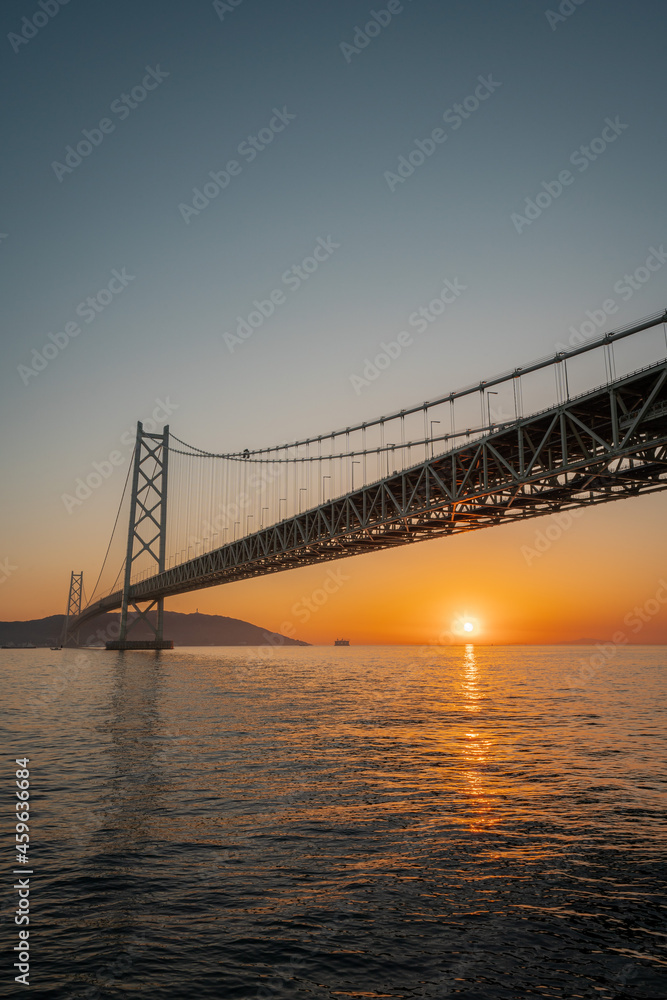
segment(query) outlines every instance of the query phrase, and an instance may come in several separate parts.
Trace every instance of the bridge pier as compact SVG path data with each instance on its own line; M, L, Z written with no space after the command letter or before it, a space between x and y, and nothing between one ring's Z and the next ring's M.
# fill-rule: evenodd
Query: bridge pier
M172 640L156 639L154 640L123 640L108 641L106 644L106 650L156 650L173 649L174 645Z

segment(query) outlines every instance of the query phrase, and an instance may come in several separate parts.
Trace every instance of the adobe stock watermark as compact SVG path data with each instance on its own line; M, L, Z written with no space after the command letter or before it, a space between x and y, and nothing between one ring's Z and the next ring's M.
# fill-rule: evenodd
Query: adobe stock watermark
M10 563L9 557L5 557L0 563L0 585L4 584L10 578L12 574L18 570L18 566Z
M361 375L351 374L349 378L356 395L360 395L362 391L374 381L400 357L404 350L414 343L413 334L405 330L397 335L396 339L389 342L381 342L379 352L373 359L365 358ZM422 306L408 317L408 325L418 333L424 333L433 322L467 290L469 286L461 283L458 277L452 280L446 279L439 295L429 302L427 306Z
M214 540L217 535L225 533L239 521L241 514L246 512L253 504L281 474L281 469L277 466L262 465L260 472L251 473L248 478L247 485L252 492L244 491L238 494L236 502L226 504L220 503L212 519L207 519L201 522L201 532L198 537L190 535L187 541L188 549L193 546L196 554L197 546L202 545L206 539Z
M608 665L618 652L619 647L626 645L629 641L629 634L622 630L618 630L612 636L608 643L596 643L595 647L597 652L585 659L579 659L579 673L576 679L569 675L565 679L571 689L583 688L590 682L599 670ZM636 606L624 616L623 622L635 636L639 634L647 623L651 621L667 604L667 582L663 579L659 579L656 593L641 605Z
M544 13L552 31L556 31L557 25L564 22L575 13L580 6L582 6L585 0L562 0L556 12L548 8Z
M55 679L32 698L27 706L33 711L38 711L51 705L62 696L69 687L73 683L81 676L82 671L87 670L94 662L89 652L78 650L71 661L59 660ZM105 628L99 628L93 633L88 634L81 644L83 646L92 646L94 642L103 646L109 641L118 640L121 630L119 615L118 618L107 622ZM74 653L74 648L67 648L67 654ZM135 621L137 616L133 614L129 618Z
M509 218L519 235L538 218L560 197L565 189L574 183L576 176L568 169L562 169L555 180L541 182L542 189L532 198L526 198L523 210L524 214L513 212ZM588 144L579 147L569 156L569 162L581 173L585 172L629 126L621 122L617 115L614 119L606 118L600 135L590 140Z
M28 705L31 711L36 712L47 708L62 696L69 686L79 678L82 671L90 667L92 662L90 654L81 651L76 653L72 662L59 661L55 678L46 686L33 696ZM116 638L120 635L120 624L117 622L117 633L110 625L107 631L98 630L98 636L103 636L102 642ZM96 636L91 636L88 641L89 645Z
M401 0L388 0L386 7L379 10L371 10L369 20L363 27L356 24L352 43L341 42L339 47L346 62L350 64L354 55L358 55L370 45L371 41L381 33L392 21L395 16L403 12L405 8ZM407 0L410 4L413 0Z
M213 7L220 21L224 21L225 16L230 13L231 13L245 1L243 0L213 0Z
M110 995L112 988L115 992L120 989L119 982L131 969L137 956L146 945L146 930L133 930L132 935L123 946L120 954L113 961L109 961L95 973L95 980L100 985L87 987L81 995L81 1000L102 1000Z
M343 948L342 941L348 926L347 920L340 924L345 916L348 920L353 914L339 912L325 924L321 924L318 928L316 943L303 940L299 945L299 953L292 954L289 959L285 958L271 965L269 977L264 978L251 998L248 992L249 1000L279 1000L288 995L294 994L294 985L310 979L309 968L313 967L315 958L326 949L327 954ZM353 827L360 832L365 832L363 827L358 824ZM346 830L350 829L354 824L347 822ZM334 940L340 932L341 938ZM337 995L329 992L330 996Z
M328 602L331 596L339 592L345 582L350 581L350 576L342 572L342 570L329 568L320 587L314 589L309 596L303 596L291 607L291 613L303 625ZM282 622L280 632L292 638L283 626L288 626L293 633L294 629L292 622Z
M555 523L550 524L544 531L540 530L536 531L532 546L522 545L521 552L527 565L530 566L537 559L542 557L562 536L573 525L575 520L585 515L585 508L579 507L557 513L553 517Z
M20 34L10 32L7 37L10 44L15 53L19 52L21 46L26 44L39 33L39 30L46 26L59 12L61 7L66 5L71 0L38 0L38 10L29 18L25 16L22 18Z
M119 787L122 793L131 794L133 790L133 784L127 776L117 779L118 784L114 789L113 799L109 805L98 806L86 811L85 818L82 822L73 824L71 828L71 837L76 843L79 849L91 840L96 833L105 826L109 826L109 819L118 813L121 809Z
M61 331L47 333L48 342L39 350L35 348L31 349L32 365L18 365L17 370L24 385L28 385L31 377L39 375L69 345L70 341L81 334L82 328L76 321L68 321ZM112 269L112 276L107 285L79 303L74 310L75 314L83 320L86 325L91 324L110 304L116 296L120 295L136 276L128 273L124 266L120 271Z
M51 167L60 184L66 175L70 174L104 141L105 137L115 131L117 125L110 117L104 117L99 120L97 127L81 129L83 138L77 141L76 147L69 145L65 147L64 163L52 160ZM154 68L146 65L146 73L141 82L132 87L129 93L123 93L110 104L110 111L121 121L125 120L147 97L149 92L154 91L171 73L160 70L159 64Z
M487 924L482 924L476 934L475 939L462 945L457 945L456 952L460 956L437 980L438 994L438 1000L459 992L460 985L475 981L475 970L479 970L481 965L489 958L489 945L500 945L498 952L503 954L503 940L500 931L503 923L497 918L492 920ZM421 989L419 995L425 998L434 996L429 986ZM522 955L522 966L527 963Z
M92 463L92 470L75 480L73 494L67 493L61 494L61 499L68 514L81 505L114 474L115 469L125 465L134 448L137 431L127 430L120 436L121 449L114 449L100 462L96 461ZM172 402L167 395L166 400L156 399L154 408L150 417L142 421L146 433L155 433L180 406Z
M645 262L630 273L626 273L613 284L613 290L623 302L627 302L651 279L652 275L661 269L667 261L667 254L662 243L658 248L650 247ZM618 312L619 306L617 299L609 298L603 301L599 309L586 310L586 318L578 328L572 325L568 328L570 333L567 343L559 342L555 345L557 350L566 351L581 344L598 333L606 326L608 318Z
M236 334L225 332L223 338L230 353L250 338L254 332L262 327L267 319L273 316L275 310L287 302L289 296L279 287L273 289L264 300L253 300L253 308L247 316L237 316ZM319 236L311 255L304 258L301 262L284 271L281 277L281 283L292 293L297 291L342 244L333 241L330 235L325 239Z
M436 152L437 147L446 142L450 134L440 126L434 129L426 139L416 139L413 149L406 155L399 156L396 171L385 171L383 176L391 192L395 191L398 185L403 183ZM442 118L451 128L451 132L457 131L502 84L490 75L486 77L478 76L479 82L473 92L465 97L461 103L455 104L443 113Z
M329 568L326 573L319 587L314 588L309 595L303 595L290 609L292 615L297 619L300 624L305 624L328 603L331 597L338 593L351 578L340 569ZM254 663L260 663L271 658L274 654L276 647L285 648L285 639L297 639L297 628L293 620L289 619L282 622L277 633L264 632L267 642L265 646L258 646ZM235 667L238 675L240 667Z
M223 170L209 171L208 177L211 179L204 182L201 188L197 187L193 188L192 204L180 203L178 209L185 223L189 225L192 216L197 216L224 190L229 187L232 178L242 174L243 166L238 160L230 159ZM266 126L260 129L256 135L249 135L237 146L237 154L249 164L274 141L275 137L285 129L298 116L290 113L284 105L282 109L274 108L272 117Z

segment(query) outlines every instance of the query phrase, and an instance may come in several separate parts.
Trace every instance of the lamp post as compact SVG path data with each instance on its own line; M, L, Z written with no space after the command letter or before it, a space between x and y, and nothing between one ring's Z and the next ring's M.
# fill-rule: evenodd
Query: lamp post
M392 442L388 442L386 447L386 451L387 467L386 474L388 478L390 474L389 468L390 464L389 458L390 460L390 453L389 449L392 449L392 455L393 451L396 445Z
M431 449L431 456L433 457L434 453L433 442L433 424L440 424L441 420L430 420L430 427Z
M500 394L496 391L491 391L487 390L487 406L488 418L489 430L492 426L491 419L490 396Z

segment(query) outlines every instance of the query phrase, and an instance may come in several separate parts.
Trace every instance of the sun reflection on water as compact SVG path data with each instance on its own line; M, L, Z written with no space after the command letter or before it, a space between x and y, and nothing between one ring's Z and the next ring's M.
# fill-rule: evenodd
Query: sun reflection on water
M480 712L480 707L479 703L480 697L478 683L478 669L475 654L475 648L473 644L466 644L464 655L464 679L462 685L465 699L464 703L464 707L467 711L474 712Z
M492 800L488 791L484 771L489 762L489 755L492 750L492 740L475 729L471 728L463 734L464 740L462 750L463 777L469 800L470 830L480 830L494 824L498 820L492 816ZM481 711L481 696L479 686L479 669L473 644L469 643L464 648L462 687L463 698L462 707L468 712L477 714Z

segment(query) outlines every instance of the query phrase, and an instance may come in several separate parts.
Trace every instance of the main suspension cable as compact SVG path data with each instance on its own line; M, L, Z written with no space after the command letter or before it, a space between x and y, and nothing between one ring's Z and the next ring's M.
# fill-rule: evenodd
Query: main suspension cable
M91 603L99 585L111 547L125 496L130 475L134 463L134 459L136 452L136 443L133 451L132 458L129 464L125 482L120 502L118 508L111 535L102 566L92 593L90 598L86 604L87 608Z

